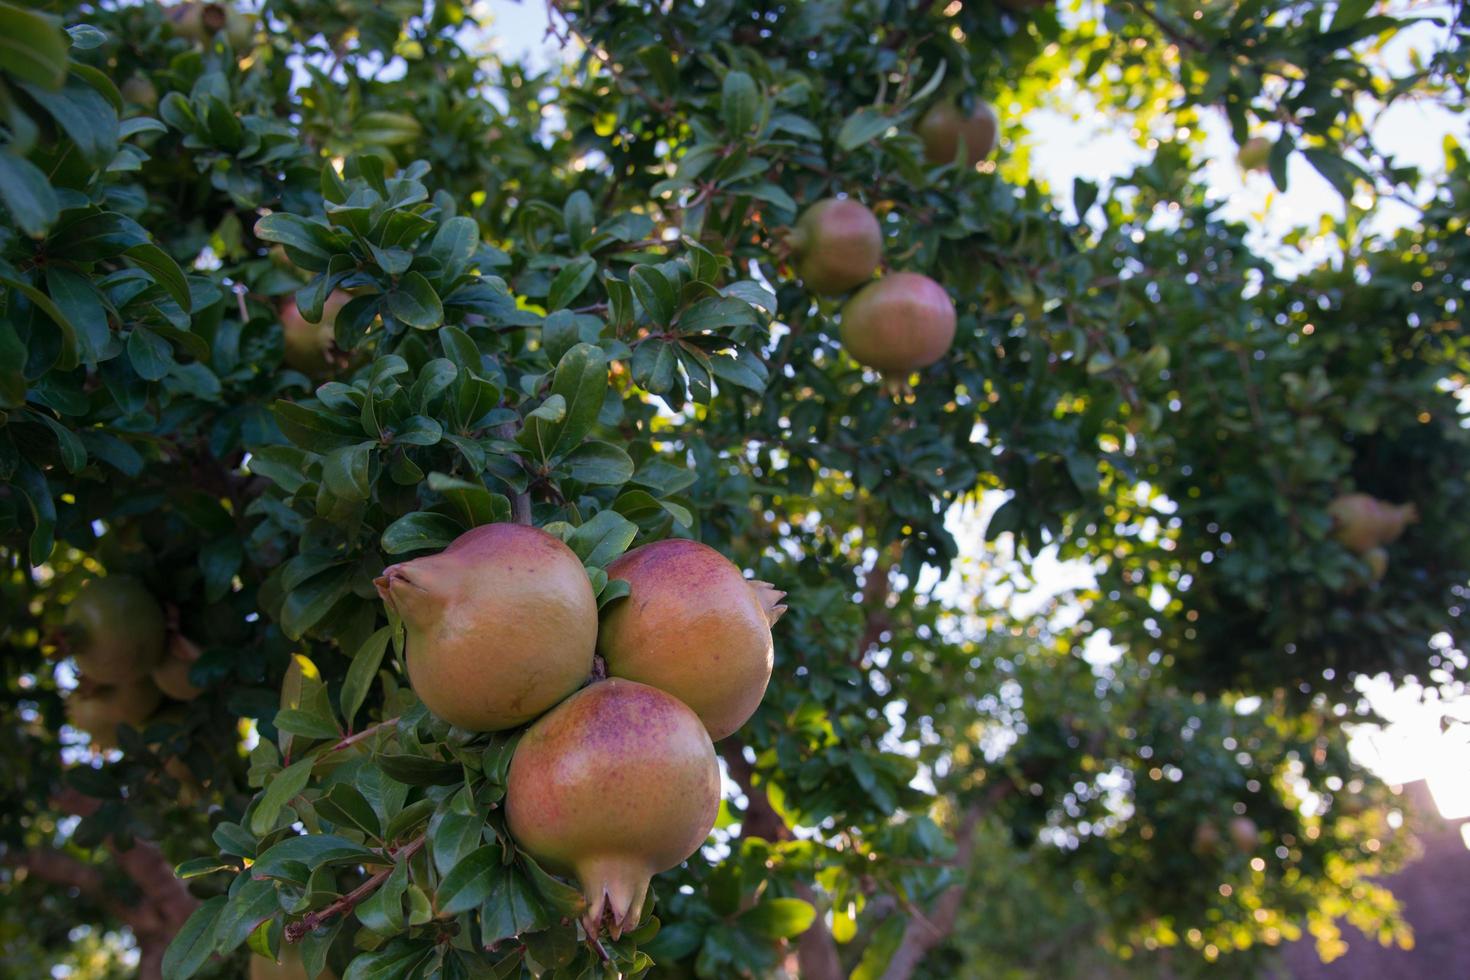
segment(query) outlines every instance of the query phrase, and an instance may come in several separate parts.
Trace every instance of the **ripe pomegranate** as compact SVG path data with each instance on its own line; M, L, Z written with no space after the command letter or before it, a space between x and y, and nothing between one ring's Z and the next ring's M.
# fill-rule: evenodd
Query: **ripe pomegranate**
M597 634L597 602L582 562L561 540L537 528L503 523L478 527L460 536L439 554L389 566L375 583L384 602L402 618L407 632L406 659L411 685L431 712L452 724L471 731L494 731L518 726L540 715L574 691L590 675Z
M949 351L955 335L956 313L953 302L942 286L929 277L914 273L900 272L887 275L865 287L849 300L842 310L840 333L843 346L857 362L880 370L904 375L937 362Z
M200 658L200 651L194 643L183 636L175 635L169 639L167 653L160 664L152 670L151 677L157 687L170 698L181 701L190 701L198 697L202 691L191 682L189 675L192 664Z
M313 324L305 319L294 300L287 300L281 308L280 316L284 334L284 360L287 365L312 377L318 377L326 373L330 364L330 353L334 346L334 323L339 312L353 297L345 290L334 290L325 301L321 322Z
M165 644L165 623L162 609L140 580L131 576L115 575L88 581L79 591L68 607L63 628L68 651L74 658L80 671L94 681L108 684L132 681L151 670L163 656Z
M576 876L588 903L582 922L590 936L596 936L605 921L614 940L637 925L652 875L676 866L700 848L715 823L720 795L720 775L712 742L696 715L679 700L650 686L612 677L584 688L532 725L519 742L509 770L506 797L508 828L520 846L555 872Z
M1336 537L1344 546L1361 555L1372 549L1396 541L1410 523L1417 521L1417 511L1413 504L1392 505L1363 493L1352 493L1337 497L1328 505L1327 510L1334 520Z
M1260 841L1259 833L1256 823L1248 817L1238 816L1231 819L1226 830L1235 849L1243 854L1253 853L1258 848Z
M140 728L156 711L162 699L161 693L149 677L143 676L114 684L100 683L84 677L66 700L68 724L90 735L94 747L101 749L114 748L117 744L116 729L121 723Z
M1221 843L1221 836L1219 830L1213 822L1207 820L1201 822L1196 826L1192 844L1192 851L1199 856L1206 856L1214 854L1218 849Z
M215 3L203 3L190 0L166 7L165 12L173 31L177 36L196 43L205 43L217 32L227 26L230 12L222 5Z
M1239 148L1237 158L1239 166L1246 171L1256 171L1265 172L1268 168L1269 160L1272 148L1272 142L1267 138L1260 136L1248 138Z
M766 583L746 580L736 566L710 546L683 539L666 539L636 549L615 560L607 569L609 577L629 582L630 596L609 606L598 635L598 650L606 661L608 673L656 687L678 698L701 718L714 741L725 737L745 723L758 707L771 676L773 659L771 627L787 608L779 602L785 595Z
M917 125L917 132L923 144L925 155L929 162L937 165L954 162L962 141L965 148L964 160L967 167L973 167L992 153L997 143L999 122L995 109L987 102L976 99L969 115L962 112L953 102L945 100L936 103L926 112Z
M871 279L881 260L883 248L881 228L876 218L868 208L856 200L830 198L817 202L804 212L790 233L788 240L795 256L796 271L808 289L821 294L836 294L846 292Z

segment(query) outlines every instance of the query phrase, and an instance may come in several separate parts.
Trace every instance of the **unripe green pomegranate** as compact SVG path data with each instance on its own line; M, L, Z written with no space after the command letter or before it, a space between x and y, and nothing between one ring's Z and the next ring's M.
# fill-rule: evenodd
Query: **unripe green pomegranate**
M81 673L100 683L109 684L133 681L150 671L163 657L165 646L165 622L162 609L140 580L127 574L89 580L80 590L67 608L64 624L67 652L74 658Z
M1364 555L1373 548L1388 544L1398 539L1409 524L1417 520L1417 511L1413 504L1392 505L1364 493L1349 493L1336 498L1327 506L1327 511L1334 521L1334 535L1344 546L1358 554Z
M285 301L281 309L280 316L283 329L284 359L287 365L313 378L326 374L330 364L330 354L334 345L334 326L338 313L353 297L348 292L339 289L332 292L325 301L321 321L315 324L306 320L293 299Z
M923 144L926 157L933 165L954 163L962 142L965 148L964 165L971 168L991 155L998 141L998 117L994 108L987 101L976 99L968 116L952 102L945 100L936 103L922 116L916 130Z
M518 844L551 870L576 877L588 902L582 921L589 935L596 936L605 922L614 940L637 925L652 875L676 866L699 849L715 823L720 797L720 775L712 743L697 716L679 700L654 688L624 679L612 678L594 683L573 695L530 727L519 742L509 770L506 800L507 825Z
M1230 839L1237 851L1243 854L1250 854L1256 851L1259 846L1260 838L1259 831L1255 822L1248 817L1238 816L1231 819L1227 828Z
M746 580L739 569L714 548L689 540L668 538L636 549L615 560L606 570L610 578L627 580L631 593L608 607L598 637L598 650L606 661L608 674L644 683L676 696L700 717L713 740L724 738L744 724L759 706L772 672L773 654L771 627L784 611L783 594L766 583Z
M887 275L863 288L847 302L842 311L840 333L843 346L855 361L882 371L904 375L935 363L949 351L955 335L956 313L953 302L942 286L929 277L917 273L900 272Z
M389 566L375 583L386 605L401 617L406 629L406 660L411 686L432 713L452 724L471 731L494 731L519 726L539 716L575 690L591 673L597 635L597 602L584 567L574 552L557 538L537 528L505 523L480 526L460 536L439 554Z
M883 249L882 232L877 219L868 208L856 200L830 198L815 203L804 212L792 230L789 239L795 258L796 271L808 289L821 294L836 294L846 292L870 280L880 264Z
M135 74L122 83L119 90L125 101L150 111L157 106L159 96L156 86L147 76L140 74Z
M232 49L237 54L245 54L253 45L258 23L256 15L230 7L227 11L225 30Z
M148 676L134 678L113 684L96 682L84 676L76 689L66 699L67 720L73 727L88 733L94 746L100 749L114 748L117 744L116 729L121 723L140 728L151 717L161 702L163 696Z
M1256 136L1248 139L1240 146L1237 156L1238 166L1247 171L1267 171L1272 147L1271 140L1261 136Z

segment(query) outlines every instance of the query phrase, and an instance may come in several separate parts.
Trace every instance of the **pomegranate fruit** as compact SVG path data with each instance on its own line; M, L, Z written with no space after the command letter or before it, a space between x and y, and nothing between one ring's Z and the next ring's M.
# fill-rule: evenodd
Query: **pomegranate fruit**
M151 677L157 687L170 698L181 701L191 701L203 692L190 681L189 675L192 664L200 658L200 652L197 646L185 637L176 635L169 639L167 652L161 663L152 670Z
M935 165L953 163L963 142L965 151L963 159L967 167L973 167L992 153L997 143L999 122L995 109L987 102L976 99L968 116L951 101L938 101L926 112L917 125L917 132L922 142L927 160Z
M1192 842L1192 849L1195 854L1201 856L1208 856L1214 854L1218 849L1221 843L1221 835L1215 824L1210 821L1203 821L1196 826Z
M1385 578L1389 564L1389 555L1386 549L1382 547L1376 547L1369 550L1362 556L1370 571L1370 578L1373 583L1379 583Z
M164 11L174 33L179 37L198 43L205 43L217 32L227 26L229 11L222 4L190 1L167 6Z
M375 581L381 598L405 623L407 667L411 685L431 712L452 724L471 731L494 731L518 726L540 715L574 691L591 673L597 633L597 602L581 560L557 538L535 527L504 523L480 526L463 534L438 554L391 566Z
M162 609L140 580L131 576L115 575L88 581L79 591L68 607L63 628L68 652L73 656L81 673L95 681L108 684L132 681L151 670L163 656L165 645L165 623Z
M588 902L582 921L589 936L596 936L605 922L614 940L637 925L652 875L679 865L703 844L716 820L720 795L720 775L712 742L697 716L678 699L652 687L624 679L612 678L594 683L573 695L530 727L519 742L509 769L506 802L508 829L521 847L552 870L576 877Z
M817 202L804 212L792 230L788 239L794 253L796 271L808 289L821 294L836 294L846 292L870 280L880 264L883 249L882 232L877 219L868 208L856 200L831 198Z
M117 746L116 729L120 723L140 728L156 711L162 699L161 693L148 676L115 683L99 683L84 677L66 701L67 720L71 726L88 733L94 746L101 749L113 748Z
M1334 535L1344 546L1358 554L1364 555L1373 548L1388 544L1398 539L1409 524L1417 520L1417 511L1413 504L1392 505L1364 493L1352 493L1337 497L1327 506L1327 511L1334 521Z
M935 363L949 351L955 335L956 313L953 302L942 286L929 277L917 273L900 272L890 274L866 286L848 301L842 310L840 334L843 347L859 363L887 372L906 374Z
M608 674L650 685L677 697L700 717L714 741L735 732L758 708L772 673L773 655L771 627L787 608L779 602L785 595L767 583L745 580L739 568L710 546L683 539L668 539L640 547L616 559L607 569L609 577L629 582L630 595L608 607L598 637L598 650L606 661Z
M285 301L281 309L280 316L283 329L284 349L284 360L287 365L314 378L326 373L330 365L330 355L334 347L334 323L339 312L353 297L345 290L334 290L325 300L321 322L313 324L305 319L294 300Z
M1267 170L1272 147L1271 141L1264 137L1256 136L1248 139L1240 145L1237 155L1237 160L1240 167L1247 171L1258 171L1263 172Z
M1227 828L1228 834L1232 843L1238 852L1245 854L1253 853L1258 847L1260 842L1259 833L1256 823L1248 817L1238 816L1230 821Z

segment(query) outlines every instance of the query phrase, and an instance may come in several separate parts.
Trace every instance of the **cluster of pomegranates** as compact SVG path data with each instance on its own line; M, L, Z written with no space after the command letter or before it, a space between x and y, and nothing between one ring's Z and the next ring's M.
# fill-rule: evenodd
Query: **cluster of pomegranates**
M1335 498L1326 509L1334 522L1334 534L1338 541L1351 551L1360 556L1369 567L1373 583L1381 581L1387 573L1389 554L1386 546L1396 541L1410 524L1417 520L1417 510L1413 504L1394 505L1362 493L1350 493Z
M123 724L139 727L156 713L165 695L176 700L191 700L201 692L189 681L189 668L200 653L186 638L168 633L162 609L140 580L130 576L118 575L88 580L69 605L61 633L61 648L74 659L79 682L66 701L68 721L75 728L88 733L94 747L102 749L116 747L116 726Z
M877 218L867 206L852 198L827 198L809 206L786 236L796 273L808 289L823 295L840 295L857 289L841 310L840 333L843 346L857 362L894 376L904 376L940 361L951 348L956 330L956 307L944 288L929 276L910 272L889 273L874 281L883 257L883 231ZM925 112L917 127L927 160L938 165L961 161L971 168L990 155L996 145L999 123L993 107L979 99L968 112L944 99Z
M613 561L606 573L629 584L629 595L609 604L599 619L598 602L580 558L556 536L532 527L506 523L481 526L463 534L438 554L391 566L375 582L384 602L405 626L407 670L412 687L431 712L457 727L476 732L500 731L533 722L518 742L509 771L506 808L509 830L522 848L550 869L576 877L588 902L582 923L593 936L606 924L614 939L637 924L652 875L677 865L699 849L715 823L721 782L713 742L736 731L757 709L772 673L772 625L784 611L783 594L766 583L750 581L718 551L694 541L671 539L645 545Z

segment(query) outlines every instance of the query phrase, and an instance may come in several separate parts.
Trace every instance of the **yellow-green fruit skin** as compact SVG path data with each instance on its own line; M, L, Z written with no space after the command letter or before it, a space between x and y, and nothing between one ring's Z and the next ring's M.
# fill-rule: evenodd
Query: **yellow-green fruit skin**
M999 126L998 117L994 108L987 102L977 99L970 114L966 116L953 102L943 101L934 104L922 117L917 127L917 132L923 144L926 160L935 165L954 163L962 140L965 147L964 161L969 168L989 157L997 145Z
M552 870L576 876L589 903L583 924L595 936L607 916L613 937L636 926L651 876L678 865L702 846L714 824L719 806L720 776L713 745L697 716L679 700L654 688L618 677L584 687L530 727L519 742L508 773L506 803L508 828L519 845Z
M69 694L66 705L68 721L73 727L88 732L96 748L111 748L117 746L116 729L121 723L140 728L156 711L162 699L161 693L148 676L111 684L94 684L90 682Z
M151 677L158 688L170 698L181 701L190 701L198 697L202 690L194 685L188 676L193 664L199 657L199 650L194 644L181 636L176 635L170 639L168 650L162 661L151 671Z
M1381 547L1369 549L1362 557L1370 569L1371 582L1380 583L1386 576L1389 565L1389 555L1386 549Z
M162 658L165 645L165 623L162 608L140 581L132 576L117 575L88 581L68 606L65 621L69 649L82 674L95 681L109 684L134 680L150 671Z
M334 341L334 325L338 313L353 297L344 290L334 290L325 301L321 321L313 324L305 319L294 300L288 300L282 307L280 315L283 330L284 360L287 365L311 377L319 377L326 374L330 365L329 357Z
M943 287L929 277L914 273L901 272L887 275L860 290L843 308L840 329L841 343L855 361L881 371L906 374L936 363L949 351L955 336L956 314L953 302Z
M744 724L759 706L772 673L773 647L769 611L779 594L744 578L739 568L710 546L689 540L667 539L632 550L607 566L608 578L628 581L629 595L608 605L598 637L598 650L605 659L608 674L653 686L677 697L701 718L714 741L724 738Z
M406 629L406 661L412 687L431 712L449 723L471 731L486 732L519 726L541 715L572 692L590 676L595 650L598 616L596 598L583 565L574 552L554 536L533 527L504 523L480 526L460 536L441 553L388 567L376 583L384 602L402 618Z
M855 200L830 198L820 201L808 208L797 222L792 239L796 256L796 271L807 288L817 293L829 295L846 292L870 280L880 264L883 248L882 231L877 219L867 207Z

